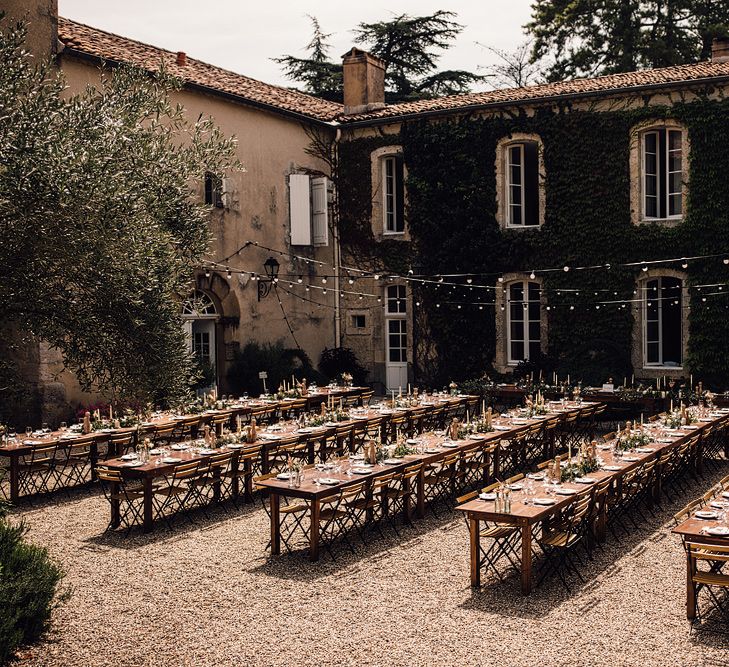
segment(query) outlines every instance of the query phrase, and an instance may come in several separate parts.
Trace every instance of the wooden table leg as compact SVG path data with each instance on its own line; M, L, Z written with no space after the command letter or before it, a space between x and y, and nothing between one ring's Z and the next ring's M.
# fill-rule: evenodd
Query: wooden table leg
M13 452L10 456L10 502L17 502L19 498L19 456Z
M532 572L532 562L531 541L532 537L530 525L525 524L521 526L522 555L521 560L521 590L523 595L530 595L532 586L531 576Z
M318 561L319 557L319 543L320 521L320 503L318 498L313 498L311 504L310 535L310 554L309 559L313 562Z
M470 575L471 587L480 588L480 520L472 516L469 519L470 541Z
M253 461L249 456L244 461L244 499L246 503L253 501Z
M120 513L119 484L113 481L110 485L110 493L111 519L110 524L113 528L117 528L121 524Z
M271 551L272 555L279 555L281 551L280 518L280 497L278 493L274 493L272 492L269 497L270 501L271 538Z
M686 555L687 570L686 580L687 600L686 604L687 610L687 619L691 621L695 620L697 608L696 593L692 580L693 570L693 563L689 553L687 550Z
M145 533L151 532L153 528L153 480L151 476L144 477L143 488L144 488L143 503L143 528Z
M423 464L420 469L417 476L417 517L422 519L425 515L425 485L424 483L425 467Z

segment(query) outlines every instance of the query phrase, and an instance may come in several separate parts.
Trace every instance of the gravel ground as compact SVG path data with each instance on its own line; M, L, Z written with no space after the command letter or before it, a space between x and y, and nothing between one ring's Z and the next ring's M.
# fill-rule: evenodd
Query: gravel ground
M83 492L14 511L31 525L31 539L46 546L67 570L73 597L57 611L46 641L23 652L20 666L152 666L275 665L468 666L502 664L513 666L637 665L717 667L729 665L729 626L716 613L690 635L684 609L685 564L680 541L670 534L671 514L721 477L712 474L620 544L612 540L583 570L586 584L575 581L571 595L553 578L529 598L520 596L516 577L502 583L486 574L482 592L471 592L468 581L468 534L460 514L442 512L440 519L428 518L394 536L374 537L354 555L339 549L337 559L311 564L300 554L266 558L267 516L259 504L221 512L170 532L162 527L153 535L104 535L108 509L103 496Z

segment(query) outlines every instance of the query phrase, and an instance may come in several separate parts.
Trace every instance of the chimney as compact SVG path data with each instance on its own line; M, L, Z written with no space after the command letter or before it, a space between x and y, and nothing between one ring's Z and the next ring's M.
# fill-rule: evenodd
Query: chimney
M176 60L176 64L180 66L184 66L187 64L186 53L181 51L177 52Z
M343 78L345 114L349 115L361 113L383 108L385 104L384 88L385 64L381 59L367 52L353 47L349 52L343 55Z
M712 62L729 62L729 38L714 38L712 44L712 49L711 58Z

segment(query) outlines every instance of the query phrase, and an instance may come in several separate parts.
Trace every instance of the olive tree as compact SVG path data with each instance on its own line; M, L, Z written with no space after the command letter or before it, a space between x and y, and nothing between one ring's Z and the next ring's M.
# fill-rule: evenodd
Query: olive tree
M153 74L128 67L100 68L100 82L70 96L61 73L52 62L35 63L23 47L26 29L22 23L8 25L0 22L0 319L4 330L22 331L60 351L66 366L76 374L83 388L99 391L114 399L177 400L188 390L195 366L188 352L180 320L180 300L190 291L192 271L209 248L208 209L194 197L195 185L206 170L218 173L237 166L234 139L224 137L209 117L189 120L183 108L171 102L170 93L179 85L162 70ZM11 361L18 350L5 350L0 374L0 408L22 381ZM11 338L3 334L5 348Z

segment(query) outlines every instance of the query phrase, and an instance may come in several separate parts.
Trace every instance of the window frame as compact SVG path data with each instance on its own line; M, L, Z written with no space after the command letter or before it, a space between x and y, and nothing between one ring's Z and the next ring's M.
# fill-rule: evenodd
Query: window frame
M219 209L224 208L223 177L206 170L204 177L204 201L206 205Z
M404 197L404 184L405 170L401 153L388 153L380 157L381 183L382 191L383 235L396 236L405 234ZM393 173L388 175L388 168L391 164ZM390 218L393 224L391 229Z
M396 284L394 285L386 285L384 289L384 317L386 346L385 353L385 364L399 364L408 365L410 353L408 346L408 333L407 290L405 285ZM390 335L399 336L400 344L394 348L391 345ZM400 359L396 361L391 359L391 349L399 350ZM390 332L390 322L398 322L398 332ZM396 291L396 297L390 297L391 289ZM394 303L394 309L390 309Z
M500 227L506 230L539 230L545 225L546 191L545 185L544 144L539 134L515 132L504 136L497 142L495 158L497 206L497 220ZM512 151L518 147L521 163L519 167L520 184L512 183L511 165L512 161ZM513 211L515 207L520 207L522 223L514 223ZM512 201L512 189L516 185L520 190L518 204ZM534 168L530 167L534 159Z
M667 275L656 275L647 278L639 285L642 292L641 304L642 320L642 332L641 330L643 368L653 370L657 369L675 371L683 371L685 359L684 350L685 346L684 333L684 298L685 280L677 276ZM678 281L680 317L679 316L680 352L680 363L676 365L666 365L664 357L664 332L663 309L665 299L674 299L674 297L662 297L663 283L665 279ZM654 299L657 303L656 308L657 318L649 320L649 305L652 300L649 294L649 285L655 282L657 295ZM653 343L657 343L659 362L648 362L648 346ZM649 341L648 335L649 322L657 322L657 341Z
M517 366L518 364L531 358L530 351L532 344L536 344L541 351L542 344L541 283L525 278L510 281L505 287L506 291L505 307L506 315L505 320L506 364L511 367ZM515 321L512 317L512 288L521 284L522 298L520 305L521 319ZM523 346L524 356L520 359L515 359L512 353L512 344L516 342L520 342ZM519 322L522 326L522 335L519 340L512 337L512 322ZM532 324L538 325L539 331L539 338L533 339L530 334L530 329ZM530 312L532 304L537 304L539 315L537 319L532 319ZM530 289L533 285L536 289L537 296L535 300L531 298Z
M676 226L684 221L690 202L690 174L691 142L687 127L675 118L650 118L630 128L629 164L630 182L630 222L635 225L648 224L656 224L664 226ZM648 185L651 179L652 173L648 173L647 166L646 144L649 136L655 136L660 146L656 146L656 215L649 215L649 207ZM680 167L671 169L671 158L680 155ZM671 190L673 180L675 189Z

